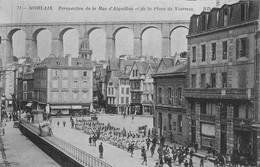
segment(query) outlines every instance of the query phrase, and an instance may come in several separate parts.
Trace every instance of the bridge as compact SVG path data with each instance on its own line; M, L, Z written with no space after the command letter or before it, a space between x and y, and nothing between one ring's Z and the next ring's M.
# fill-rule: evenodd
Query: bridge
M170 21L128 21L106 22L70 22L36 23L20 23L4 24L0 24L0 56L3 65L7 63L12 63L13 59L13 49L12 38L15 32L21 30L25 32L26 41L25 42L25 55L31 57L37 57L37 35L43 30L49 30L51 34L51 53L58 57L64 56L63 45L63 36L65 32L71 29L77 30L79 35L79 42L80 44L85 36L89 36L92 31L96 29L104 29L106 36L106 48L105 55L107 60L111 58L115 57L115 37L117 32L122 29L125 28L132 30L133 34L133 38L134 43L133 48L133 55L138 56L142 55L142 35L147 29L152 28L156 28L161 32L162 36L162 41L161 45L162 49L161 57L165 57L170 55L171 41L171 33L178 28L184 28L188 29L189 24L189 20L174 20Z

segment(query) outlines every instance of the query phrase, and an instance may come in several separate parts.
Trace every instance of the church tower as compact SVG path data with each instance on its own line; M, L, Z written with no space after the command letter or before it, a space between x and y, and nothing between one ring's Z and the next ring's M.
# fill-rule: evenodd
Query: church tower
M83 59L91 61L92 57L91 58L92 54L92 50L90 50L89 41L89 37L87 33L85 33L84 38L80 45L79 50L79 58L83 58Z

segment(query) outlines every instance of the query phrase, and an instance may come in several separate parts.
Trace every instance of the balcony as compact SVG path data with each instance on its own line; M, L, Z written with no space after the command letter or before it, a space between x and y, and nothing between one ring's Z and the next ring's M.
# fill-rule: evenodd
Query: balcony
M205 89L199 88L191 88L187 89L184 89L184 97L189 98L198 98L217 99L253 99L254 97L254 89L252 88L222 88L224 89L216 88L203 88Z
M215 122L215 115L213 115L201 114L200 116L200 120L203 121L211 122Z
M253 123L253 119L247 119L239 118L235 118L233 119L234 123L233 121L234 127L249 129L247 128L251 128L251 126Z

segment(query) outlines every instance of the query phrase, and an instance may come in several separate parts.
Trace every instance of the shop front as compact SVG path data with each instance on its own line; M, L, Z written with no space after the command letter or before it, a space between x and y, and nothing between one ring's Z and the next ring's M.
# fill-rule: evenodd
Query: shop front
M138 115L143 115L142 106L142 104L136 104L132 103L131 106L131 114Z
M50 108L51 109L50 114L52 116L57 116L68 115L70 114L71 106L69 105L51 105Z
M83 109L81 105L71 105L71 109L69 114L75 116L76 115L80 116L83 115Z

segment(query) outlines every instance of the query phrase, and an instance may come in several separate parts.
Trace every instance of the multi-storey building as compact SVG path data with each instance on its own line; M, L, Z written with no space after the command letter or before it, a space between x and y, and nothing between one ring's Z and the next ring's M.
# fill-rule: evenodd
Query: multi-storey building
M148 70L149 63L145 62L137 61L135 61L130 72L129 80L130 82L131 101L131 113L134 114L142 115L143 113L143 107L142 103L143 99L142 100L143 88L143 83L145 79L147 68Z
M119 92L120 90L119 97L119 113L123 114L125 111L129 116L130 112L130 103L131 97L130 90L129 77L129 73L127 74L121 74L119 78Z
M158 63L150 63L147 69L145 77L143 83L143 92L142 96L143 102L142 100L143 110L143 114L150 115L154 114L153 113L154 107L153 101L154 95L153 97L154 92L153 87L154 89L154 78L153 80L152 75L156 73L156 69L158 68Z
M188 122L186 117L186 113L185 102L182 94L183 90L186 86L186 82L187 64L186 62L179 64L160 71L152 75L154 82L155 87L154 88L154 92L155 96L154 101L155 106L154 121L154 126L159 136L163 136L167 138L171 142L179 143L180 144L185 145L189 144L189 131L187 126Z
M118 113L118 102L119 92L118 94L119 86L119 78L118 78L120 73L119 66L119 59L112 59L111 61L110 59L107 69L106 83L107 83L106 87L107 93L106 91L107 105L107 111L105 112L112 113Z
M55 115L55 114L59 113L68 114L73 114L79 112L86 114L90 109L93 99L93 93L92 89L93 85L92 79L93 77L92 66L91 61L80 58L72 58L69 54L65 57L49 57L44 59L38 66L34 68L34 85L35 99L42 108L50 107L51 114Z
M185 89L184 94L188 101L188 110L190 121L190 126L191 142L198 142L203 149L212 143L216 150L224 154L231 152L236 149L243 155L247 156L246 152L250 151L250 155L256 159L259 145L257 129L259 121L259 61L259 31L259 5L260 1L254 0L241 0L240 2L230 5L225 5L220 8L214 8L209 12L203 12L199 15L193 15L190 20L190 27L188 37L188 51L189 63L188 82L189 88Z

